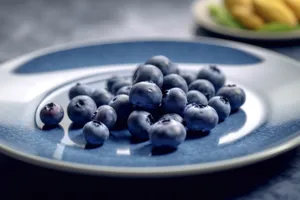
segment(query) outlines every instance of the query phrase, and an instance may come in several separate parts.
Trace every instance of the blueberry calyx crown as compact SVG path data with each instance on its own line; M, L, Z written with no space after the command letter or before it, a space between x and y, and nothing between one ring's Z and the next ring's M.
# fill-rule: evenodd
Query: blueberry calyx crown
M165 124L170 122L172 120L169 118L164 118L158 122L163 123Z
M112 100L112 101L116 101L117 100L117 96L115 96Z
M163 93L162 98L164 98L168 95L169 91L170 90L165 90Z
M228 104L229 102L230 101L226 98L221 96L220 99L224 104Z
M229 87L236 87L238 85L234 84L229 84L225 86Z
M97 110L92 114L94 115L90 118L93 120L96 116L98 112ZM95 119L94 121L96 121Z
M151 125L154 123L154 119L150 113L147 117L146 121Z
M49 103L43 108L48 111L49 111L53 109L55 105L52 101L51 103Z
M207 105L200 104L194 103L191 104L192 107L201 108L202 109L207 107Z
M77 101L75 106L78 107L80 107L84 105L86 103L84 101L80 99L80 100Z
M215 72L220 73L220 69L215 65L210 65L210 69Z
M102 123L98 121L93 121L93 124L95 127L99 127Z
M202 109L207 107L207 105L200 104L196 104L192 106L194 106L194 107Z

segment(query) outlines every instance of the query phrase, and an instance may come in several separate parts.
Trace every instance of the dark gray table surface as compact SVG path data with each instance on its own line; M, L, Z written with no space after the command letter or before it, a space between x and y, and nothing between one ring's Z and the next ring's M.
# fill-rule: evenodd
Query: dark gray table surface
M191 0L74 0L0 0L0 61L4 61L34 50L61 43L91 39L129 38L140 37L158 37L163 36L192 38L201 35L212 37L216 36L196 27L190 12ZM92 192L96 192L99 198L106 192L110 193L111 198L134 199L189 199L193 197L199 199L279 199L292 200L300 199L300 148L268 161L241 169L208 175L156 180L136 179L124 179L96 177L60 172L34 166L0 155L0 199L9 199L15 199L11 196L19 196L23 198L25 194L38 196L42 199L57 199L69 197L77 198L77 192L82 192L88 199ZM255 44L274 50L300 61L300 42L294 41L287 43L283 42L270 44L260 43ZM44 192L42 196L37 193ZM4 198L4 194L10 195Z

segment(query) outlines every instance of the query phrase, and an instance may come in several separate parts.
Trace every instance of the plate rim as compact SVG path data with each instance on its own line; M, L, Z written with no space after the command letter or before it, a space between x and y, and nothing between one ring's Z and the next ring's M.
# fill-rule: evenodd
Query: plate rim
M269 159L286 152L300 145L300 136L297 136L278 145L251 154L235 158L204 163L172 166L152 167L116 167L95 165L83 164L65 161L56 160L28 154L15 149L0 143L0 152L8 156L27 163L58 170L85 174L118 177L133 177L137 178L142 177L171 177L189 175L201 174L222 171L241 167ZM241 49L245 50L249 49L279 56L289 62L293 63L296 67L300 67L299 62L287 56L259 47L252 45L220 39L209 38L205 37L197 37L196 39L192 39L173 37L161 38L140 38L120 40L121 39L103 40L90 40L78 42L72 42L54 46L35 51L16 58L5 62L0 65L0 69L3 68L10 71L17 67L24 62L26 62L35 58L49 53L80 47L92 45L101 45L111 43L151 41L170 42L186 42L199 43L199 42L224 46L229 45L233 48ZM299 135L300 131L295 133Z
M299 40L300 38L300 30L288 32L282 32L284 33L279 32L277 33L261 32L257 32L248 30L244 30L232 28L229 28L225 26L220 25L214 22L211 18L207 13L207 7L212 3L214 3L221 4L221 0L195 0L193 3L191 8L192 14L197 24L205 29L218 34L222 35L236 38L240 39L255 40L272 41L287 40ZM199 8L206 12L199 12L198 10Z

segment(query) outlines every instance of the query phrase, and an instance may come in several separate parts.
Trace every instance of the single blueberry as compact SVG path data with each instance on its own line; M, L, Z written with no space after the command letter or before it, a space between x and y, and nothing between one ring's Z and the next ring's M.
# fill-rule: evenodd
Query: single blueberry
M42 122L46 125L52 126L53 125L58 125L62 120L64 116L64 112L63 108L59 105L54 103L48 103L48 104L44 106L40 112L40 118Z
M112 92L112 87L115 83L124 79L124 78L118 76L114 76L110 78L109 78L106 83L106 87L108 91Z
M162 93L160 89L156 84L148 82L140 82L132 86L129 97L131 103L136 107L141 108L147 110L153 110L159 107L160 104L162 99Z
M101 122L106 125L108 129L112 129L115 125L117 121L117 114L113 108L111 106L107 105L101 105L96 111L94 115L93 120L96 121Z
M224 121L229 115L231 111L231 109L229 101L224 97L219 96L215 96L209 100L208 105L215 109L217 113L219 118L219 122Z
M181 115L182 115L184 110L187 103L187 100L185 92L182 89L178 88L172 88L172 89L164 91L161 106L161 110L162 108L163 113L175 113Z
M146 81L155 83L158 87L162 87L163 83L163 75L162 73L156 66L152 65L143 65L139 67L134 75L133 84L135 84L139 82L143 82Z
M154 121L152 115L148 112L144 111L140 111L136 110L137 111L133 111L128 118L127 125L128 123L128 129L131 134L134 138L141 139L146 140L144 139L149 139L149 129L153 122Z
M199 104L194 103L188 104L188 102L184 110L184 111L192 107L192 106L199 105Z
M124 128L126 127L128 118L133 109L132 110L132 105L129 100L129 96L124 94L122 94L114 97L109 104L116 112L117 114L117 122L115 126L117 128Z
M87 144L100 146L104 144L104 142L108 139L109 135L109 131L108 129L103 123L95 121L91 121L87 123L86 123L84 127L83 126L83 131L82 131Z
M127 86L124 86L117 91L116 95L123 94L129 95L130 91L132 87L131 85Z
M184 110L184 121L188 129L192 131L204 131L204 132L212 130L217 124L219 119L218 120L218 115L216 111L211 107L210 106L200 105L195 104Z
M171 119L164 119L162 120L157 122L150 127L149 134L149 138L151 143L153 147L164 148L176 148L185 140L186 136L186 130L184 126L179 122Z
M148 64L153 65L160 69L164 76L171 74L178 74L179 72L178 66L170 61L170 59L166 57L161 55L156 55L158 56L154 56L147 60L145 64Z
M95 89L93 93L92 92L91 97L95 102L97 106L98 107L103 105L107 105L111 100L113 97L107 90L103 89Z
M166 119L171 119L177 121L181 123L183 123L183 118L179 115L175 113L170 113L166 114L160 117L161 118L157 121L160 121Z
M114 94L115 94L119 91L118 90L125 86L131 86L131 83L127 80L122 80L118 81L113 84L111 92Z
M172 88L176 88L176 87L181 89L186 93L188 90L188 86L186 82L182 77L177 74L172 74L165 76L163 80L163 85L162 90L164 91Z
M190 90L187 94L186 93L187 97L188 104L195 103L201 105L207 105L208 103L208 101L205 95L200 92L196 90Z
M200 92L206 96L207 100L208 100L214 96L215 96L215 91L214 87L210 81L203 79L199 79L193 82L189 85L189 90L196 90Z
M196 75L192 73L184 71L182 71L181 70L180 75L184 80L185 78L185 80L187 84L188 85L189 85L194 81L196 80Z
M76 124L84 124L90 121L94 114L97 108L96 104L93 99L92 99L88 96L84 95L80 95L72 99L69 103L67 110L68 115L71 121Z
M221 69L214 65L210 65L210 66L205 67L199 71L197 78L198 79L205 79L209 81L214 85L215 91L218 91L225 83L226 79L225 75L221 70Z
M93 89L89 86L84 84L78 83L76 85L72 87L69 91L69 94L68 95L70 100L77 96L83 95L90 96L92 95L93 91Z
M243 89L235 85L226 85L219 90L217 94L218 96L222 96L229 100L230 105L231 107L231 111L233 112L237 110L239 108L245 103L246 99L246 95Z
M136 78L137 72L138 71L140 67L144 66L144 64L139 64L134 71L132 78L132 82L133 84Z

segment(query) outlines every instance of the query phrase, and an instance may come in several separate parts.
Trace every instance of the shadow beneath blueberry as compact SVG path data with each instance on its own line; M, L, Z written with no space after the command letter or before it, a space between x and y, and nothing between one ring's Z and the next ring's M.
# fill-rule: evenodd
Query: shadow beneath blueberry
M127 130L127 124L126 126L123 124L120 125L120 124L116 125L110 130L113 131L123 131Z
M233 115L241 111L242 112L244 112L242 109L238 108L239 109L231 110L230 115Z
M61 125L57 124L59 125L44 125L42 128L43 131L49 131L55 129L63 129Z
M94 149L99 148L104 145L102 144L103 145L98 145L87 143L85 146L86 151L87 150L91 150Z
M71 123L69 127L69 130L75 130L82 129L84 126L84 124Z
M195 131L187 130L187 133L186 140L190 140L202 138L208 136L210 132L208 131L202 132L204 131Z
M176 148L172 148L158 147L154 147L154 149L153 147L151 151L152 155L153 156L157 156L169 154L173 153L178 149Z
M143 139L135 137L131 137L130 139L130 143L133 144L137 144L142 143L148 141L148 139Z
M160 156L169 154L174 153L177 149L178 148L173 148L157 147L153 147L150 143L146 143L146 144L134 150L134 155L143 156L148 156L146 157L153 156Z

